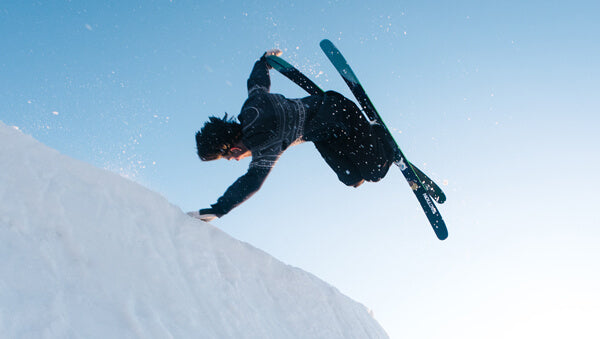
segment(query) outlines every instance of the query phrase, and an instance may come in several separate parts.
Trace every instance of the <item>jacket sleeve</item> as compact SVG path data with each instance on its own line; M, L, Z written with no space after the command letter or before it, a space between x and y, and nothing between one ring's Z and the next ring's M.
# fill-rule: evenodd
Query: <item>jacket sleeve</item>
M249 97L259 92L269 92L271 83L269 73L269 67L266 59L264 55L255 63L249 78L247 82L248 93Z
M220 197L215 204L211 205L217 216L220 217L230 212L231 210L247 200L259 190L262 186L275 163L270 161L266 167L263 160L259 160L259 163L255 162L254 158L246 174L237 179L226 191L223 196Z

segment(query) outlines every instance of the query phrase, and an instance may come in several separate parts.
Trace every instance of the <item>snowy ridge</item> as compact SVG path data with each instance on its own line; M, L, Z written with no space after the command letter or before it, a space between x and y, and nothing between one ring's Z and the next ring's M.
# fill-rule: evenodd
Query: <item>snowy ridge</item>
M339 338L387 338L386 333L362 305L341 294L334 288L310 274L282 263L265 253L232 238L213 226L190 218L159 195L139 185L112 173L64 156L16 130L0 123L0 278L0 332L4 338Z

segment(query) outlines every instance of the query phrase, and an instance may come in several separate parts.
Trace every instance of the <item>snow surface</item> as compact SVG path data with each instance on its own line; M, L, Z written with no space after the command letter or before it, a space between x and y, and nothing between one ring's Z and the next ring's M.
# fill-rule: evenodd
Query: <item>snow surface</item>
M4 338L388 338L387 334L371 316L367 309L309 273L284 264L256 248L234 239L211 225L189 217L158 194L115 174L62 155L19 131L0 122L0 334Z

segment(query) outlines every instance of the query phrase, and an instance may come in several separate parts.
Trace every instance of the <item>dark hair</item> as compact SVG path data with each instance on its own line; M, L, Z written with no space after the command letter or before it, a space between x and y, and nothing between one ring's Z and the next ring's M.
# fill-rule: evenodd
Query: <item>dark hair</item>
M235 118L229 118L226 112L223 118L212 116L209 119L204 125L201 130L196 133L197 154L202 161L207 161L216 160L227 154L233 145L234 145L241 140L242 130L241 124L235 121Z

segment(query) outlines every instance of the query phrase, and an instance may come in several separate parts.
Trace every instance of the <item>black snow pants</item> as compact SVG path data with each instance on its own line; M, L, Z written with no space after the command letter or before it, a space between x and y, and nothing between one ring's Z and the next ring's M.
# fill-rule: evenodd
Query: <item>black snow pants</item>
M340 181L346 185L358 187L364 181L377 182L386 175L394 159L394 151L389 141L389 137L382 126L376 124L372 126L355 103L336 92L327 92L324 97L323 102L318 113L319 118L328 120L327 124L329 127L325 136L313 142L323 158L336 173Z

